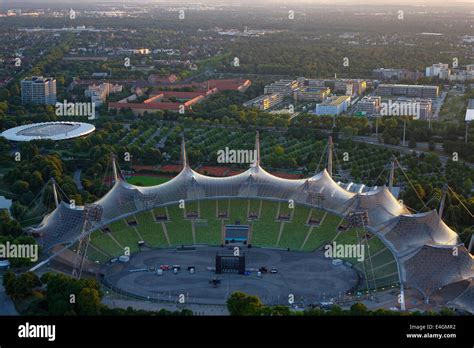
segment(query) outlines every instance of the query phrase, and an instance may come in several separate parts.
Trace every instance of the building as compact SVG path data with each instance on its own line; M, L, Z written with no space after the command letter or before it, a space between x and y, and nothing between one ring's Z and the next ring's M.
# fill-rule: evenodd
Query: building
M469 99L468 104L466 111L465 121L467 122L471 122L474 121L474 99Z
M125 109L130 109L134 116L143 116L146 112L151 113L160 110L166 110L176 112L182 112L187 110L191 110L192 106L202 101L218 91L215 87L214 89L201 91L188 92L170 91L159 91L155 94L141 103L134 102L138 95L133 95L116 102L112 102L108 103L108 109L110 110L114 109L118 110Z
M360 100L358 101L355 107L355 111L365 113L365 115L375 115L379 113L381 104L381 97L377 96L365 96Z
M305 101L318 102L324 101L328 97L330 93L330 89L327 87L308 87L304 88L298 88L293 91L293 98L295 102Z
M419 85L414 85L392 84L380 84L377 89L377 95L384 96L405 96L409 97L430 98L435 98L439 96L439 86Z
M34 76L32 77L27 77L21 81L21 94L22 104L52 105L56 104L57 100L56 85L56 79L50 77L46 78L41 76Z
M53 211L44 217L40 223L27 228L26 232L35 238L46 252L59 244L71 245L85 233L103 233L103 228L111 223L145 212L151 214L156 207L173 206L179 199L196 201L230 199L248 199L269 200L283 203L291 199L295 204L321 210L328 214L336 214L338 219L349 218L353 224L363 224L365 233L370 233L370 237L382 244L395 267L390 269L394 277L387 284L400 285L417 291L427 301L436 294L438 302L443 294L438 290L447 286L458 286L461 282L466 283L463 291L446 296L452 302L461 297L461 302L468 304L470 311L474 313L474 306L465 295L466 289L471 289L468 295L474 293L473 272L474 261L469 251L461 242L457 233L446 224L436 210L414 214L402 201L395 198L387 186L380 186L368 192L363 192L360 185L357 193L341 187L326 169L309 177L296 180L279 178L266 171L261 165L259 155L246 171L232 177L218 178L200 174L192 169L186 154L184 141L181 146L182 169L179 174L164 184L144 188L126 182L113 158L111 166L113 170L113 187L93 204L101 210L96 223L84 230L87 210L81 206L73 206L61 200ZM260 142L257 138L254 152L260 153ZM151 227L157 223L151 219L142 223ZM375 290L382 284L374 282L372 286ZM258 233L266 233L267 227L263 226ZM321 192L325 197L321 203ZM216 230L221 231L220 222ZM279 244L275 237L274 246ZM254 226L253 234L259 228ZM132 234L134 227L129 226ZM453 247L457 252L453 256ZM120 246L117 252L122 253Z
M102 103L106 101L109 94L118 93L122 92L123 88L122 85L107 83L103 83L99 85L94 84L88 87L88 89L84 92L86 97L91 97L91 102L98 106L102 105Z
M335 96L328 98L322 103L316 105L316 109L315 111L316 115L338 115L344 112L346 112L350 104L350 96Z
M413 116L417 119L421 119L426 120L430 119L432 114L432 103L431 99L415 98L400 97L395 99L390 99L381 103L380 106L380 114L383 116Z
M279 93L283 94L285 96L291 96L294 90L299 87L298 81L294 80L280 80L265 86L264 89L264 94L268 94Z
M474 80L474 69L470 68L469 69L471 70L454 70L450 76L449 75L449 80L455 82L465 82Z
M426 77L438 77L441 79L445 79L449 78L450 72L449 65L447 64L439 63L437 64L433 64L432 66L426 67L425 73Z
M375 69L372 71L372 75L375 79L384 80L396 80L400 79L401 69L383 68L377 68L379 69Z
M268 110L269 109L281 103L282 102L284 97L282 93L271 93L273 94L264 95L260 96L248 101L242 105L245 107L255 107L262 111Z

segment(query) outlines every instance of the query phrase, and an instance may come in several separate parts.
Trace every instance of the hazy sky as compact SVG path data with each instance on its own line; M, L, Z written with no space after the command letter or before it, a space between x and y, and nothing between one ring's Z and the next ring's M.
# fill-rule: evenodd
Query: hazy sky
M222 5L226 4L231 5L246 5L250 6L255 5L274 4L290 6L296 4L321 5L373 5L397 5L434 6L464 6L474 12L474 0L0 0L0 4L11 6L18 4L33 4L39 7L44 4L48 4L56 3L60 4L73 3L79 4L84 3L115 3L119 4L127 3L131 3L135 4L140 3L159 3L169 5L195 4Z

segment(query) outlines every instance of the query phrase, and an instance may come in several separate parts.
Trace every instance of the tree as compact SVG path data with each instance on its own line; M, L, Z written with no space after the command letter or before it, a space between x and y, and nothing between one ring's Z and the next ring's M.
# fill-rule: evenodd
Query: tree
M240 292L234 292L227 301L227 307L230 315L237 316L246 316L259 315L263 307L263 306L260 300L257 296L248 295L244 293Z
M354 303L350 308L350 313L356 315L365 315L368 313L368 309L367 308L364 304L360 303Z
M282 156L285 152L284 148L280 145L276 145L274 149L274 153L278 156Z
M411 137L409 140L409 148L413 148L412 149L416 148L417 144L415 138Z
M12 186L11 191L17 194L22 194L28 192L29 188L29 183L25 181L21 180L17 180Z
M78 296L78 315L99 315L101 310L100 293L95 289L87 288L83 288L80 292Z

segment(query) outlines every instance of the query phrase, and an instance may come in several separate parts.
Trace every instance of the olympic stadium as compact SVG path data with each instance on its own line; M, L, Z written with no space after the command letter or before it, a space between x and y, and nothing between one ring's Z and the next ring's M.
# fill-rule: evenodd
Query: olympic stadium
M26 141L39 140L43 140L47 139L52 140L65 140L87 135L95 131L95 126L91 124L78 122L40 122L42 123L37 123L20 126L9 129L0 134L0 136L4 137L8 140L21 142Z
M94 274L100 274L107 286L147 300L158 291L157 300L174 290L199 292L197 302L225 300L226 292L215 296L202 287L215 269L214 255L227 254L237 246L248 259L247 270L258 272L260 266L274 267L282 274L280 278L273 278L256 287L252 283L260 281L246 273L223 278L229 289L253 292L265 297L265 288L282 289L282 295L296 288L311 289L320 294L348 293L360 291L373 292L395 286L402 294L408 289L417 293L427 302L441 297L440 303L449 303L468 312L474 312L473 258L456 233L443 222L436 210L414 214L391 193L390 186L375 187L367 189L336 182L331 175L332 166L308 178L294 180L278 178L261 167L258 134L256 143L257 159L245 172L233 176L220 178L203 175L193 170L188 163L184 141L181 148L182 171L167 183L149 187L142 187L126 183L114 160L112 167L115 181L110 191L92 205L73 206L56 198L57 207L36 226L27 229L51 255L49 259L69 259L72 267ZM354 257L340 257L341 266L322 257L324 245L335 242L344 245L364 245L366 252L363 262ZM145 272L167 263L201 268L194 274L160 277ZM131 251L130 263L124 264L116 261L125 251ZM139 275L130 274L140 270L146 273ZM207 272L205 278L197 274Z

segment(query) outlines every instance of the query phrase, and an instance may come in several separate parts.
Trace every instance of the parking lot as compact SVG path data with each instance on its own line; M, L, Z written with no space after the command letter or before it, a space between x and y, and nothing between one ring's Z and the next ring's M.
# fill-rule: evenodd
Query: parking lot
M227 298L235 291L239 291L258 296L266 304L288 304L289 294L294 295L295 303L311 303L337 296L347 291L357 283L357 276L354 270L344 265L335 266L319 252L307 253L255 248L242 250L246 257L246 269L258 269L264 266L270 271L259 277L255 270L248 275L240 275L236 273L225 273L217 275L207 267L213 267L216 253L232 254L232 249L215 247L198 247L194 250L180 251L173 249L150 250L133 255L128 263L115 263L105 267L105 276L108 282L124 291L150 299L177 302L180 296L187 303L214 304L225 304ZM181 270L174 274L173 270L163 271L163 275L157 275L156 271L133 271L138 269L151 268L158 268L162 265L181 265ZM221 283L215 288L209 281L217 277ZM195 266L194 275L187 270L188 266ZM278 270L276 274L269 273L272 268Z

